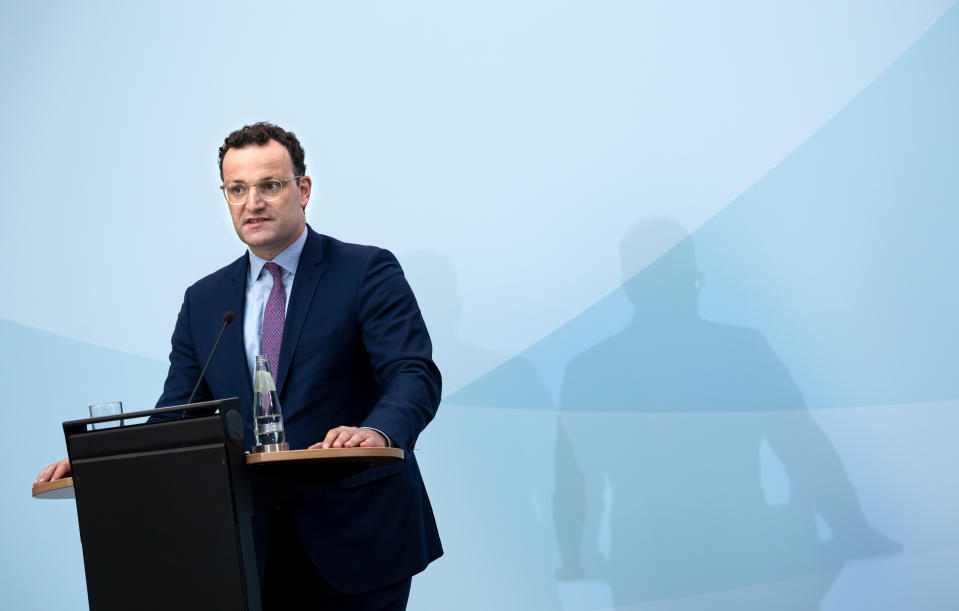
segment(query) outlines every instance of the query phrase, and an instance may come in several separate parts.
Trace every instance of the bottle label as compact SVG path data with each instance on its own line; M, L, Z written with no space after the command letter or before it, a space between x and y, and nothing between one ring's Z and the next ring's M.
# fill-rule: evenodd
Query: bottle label
M255 371L254 391L257 392L268 393L276 390L275 383L272 376L268 371L262 370Z

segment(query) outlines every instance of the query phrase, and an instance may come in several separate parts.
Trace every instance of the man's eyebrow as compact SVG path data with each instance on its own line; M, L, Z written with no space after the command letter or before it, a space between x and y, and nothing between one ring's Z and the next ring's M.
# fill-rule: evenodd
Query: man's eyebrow
M254 182L260 182L274 180L279 180L273 175L271 174L267 176L258 179ZM228 184L247 184L242 181L233 179L235 180L230 180L224 181Z

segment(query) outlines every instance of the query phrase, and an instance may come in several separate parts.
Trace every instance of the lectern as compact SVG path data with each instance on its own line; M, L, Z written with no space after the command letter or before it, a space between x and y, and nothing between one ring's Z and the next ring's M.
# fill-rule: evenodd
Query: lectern
M71 463L90 608L95 610L200 609L257 610L261 608L251 523L253 500L243 444L243 425L238 398L198 404L67 422L63 426ZM150 416L174 419L112 428L93 428L115 420Z
M90 607L93 611L191 609L245 611L261 609L251 518L255 510L290 501L319 484L350 475L373 465L404 460L404 452L397 448L347 448L289 451L249 455L245 453L240 400L236 398L67 422L63 424L73 477L34 486L34 497L76 499ZM151 420L141 424L100 429L105 424L147 417Z

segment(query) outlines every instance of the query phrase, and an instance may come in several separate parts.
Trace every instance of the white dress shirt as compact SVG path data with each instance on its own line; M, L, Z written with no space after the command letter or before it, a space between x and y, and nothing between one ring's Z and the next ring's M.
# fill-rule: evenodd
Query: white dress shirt
M273 277L264 267L268 261L248 251L250 265L246 293L246 303L244 313L244 344L250 372L250 379L254 378L256 355L261 354L261 339L262 323L266 305L273 286ZM296 270L307 236L306 228L295 241L272 260L282 269L281 278L286 298L285 308L288 306ZM271 372L276 376L277 372Z

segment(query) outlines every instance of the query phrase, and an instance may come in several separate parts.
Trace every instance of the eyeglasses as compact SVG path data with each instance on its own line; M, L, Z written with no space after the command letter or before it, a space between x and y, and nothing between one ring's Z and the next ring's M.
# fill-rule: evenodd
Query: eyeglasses
M302 178L304 176L293 176L293 177L282 179L270 179L261 181L252 186L257 192L260 198L265 201L273 201L277 199L282 191L285 184L290 181ZM243 183L232 183L228 185L226 184L220 186L228 203L232 205L241 205L246 202L251 187Z

